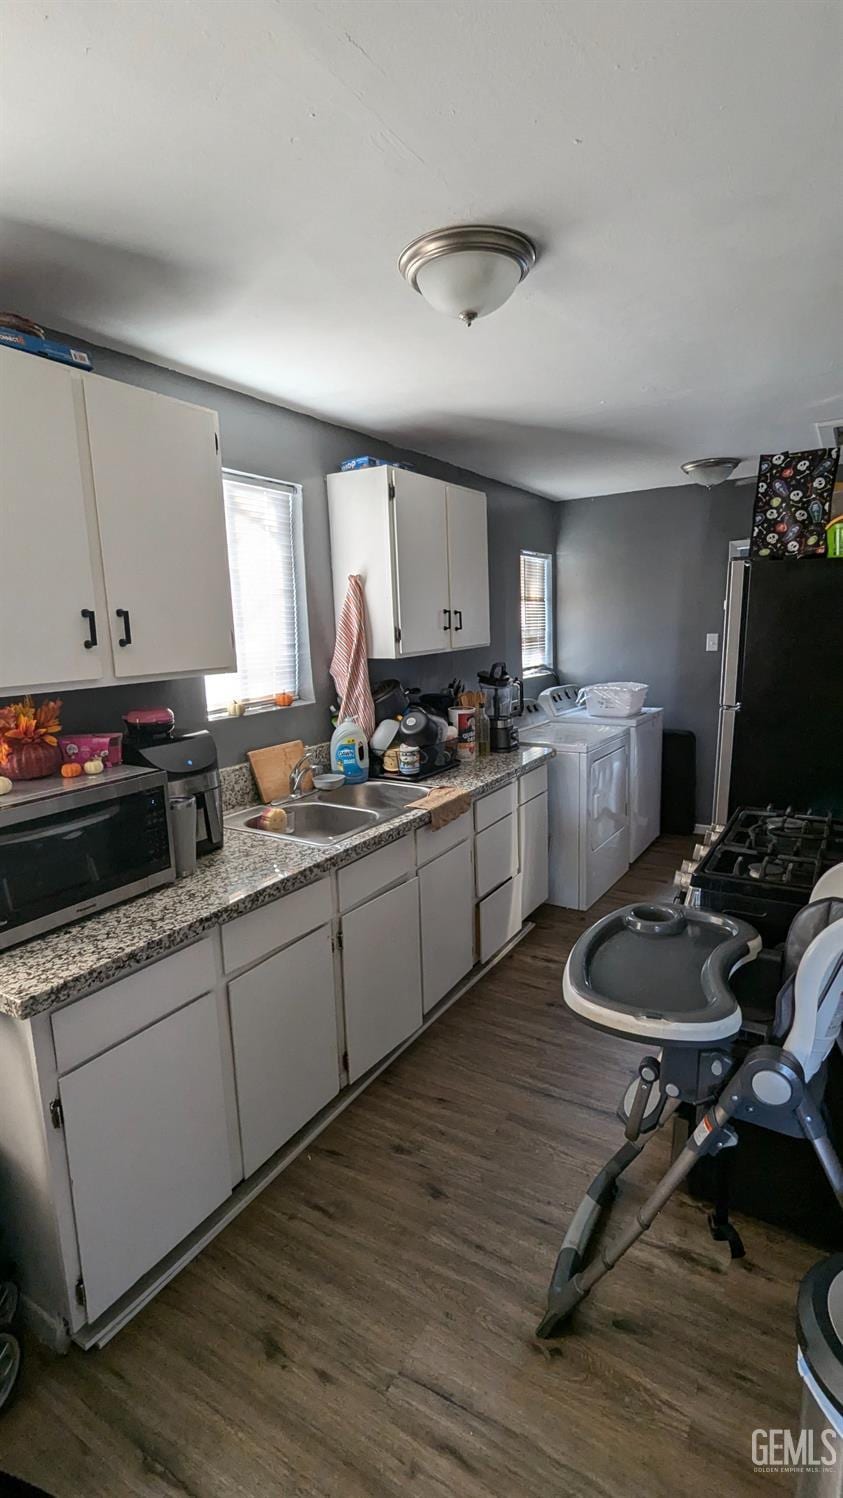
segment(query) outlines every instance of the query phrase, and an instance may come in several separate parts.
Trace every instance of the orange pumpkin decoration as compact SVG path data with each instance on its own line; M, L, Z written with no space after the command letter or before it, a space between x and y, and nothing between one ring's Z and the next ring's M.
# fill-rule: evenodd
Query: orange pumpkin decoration
M68 762L61 765L60 775L65 778L74 778L79 776L83 773L81 765L77 762Z
M293 704L294 700L294 695L289 692L281 692L274 695L274 702L277 707L287 707Z

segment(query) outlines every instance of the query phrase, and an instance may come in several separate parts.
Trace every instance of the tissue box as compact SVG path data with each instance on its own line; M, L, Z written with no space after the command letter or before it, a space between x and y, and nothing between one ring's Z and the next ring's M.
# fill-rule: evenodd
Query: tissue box
M64 763L77 762L82 763L99 757L107 767L116 767L122 763L122 733L94 733L86 732L80 734L59 736L58 741Z

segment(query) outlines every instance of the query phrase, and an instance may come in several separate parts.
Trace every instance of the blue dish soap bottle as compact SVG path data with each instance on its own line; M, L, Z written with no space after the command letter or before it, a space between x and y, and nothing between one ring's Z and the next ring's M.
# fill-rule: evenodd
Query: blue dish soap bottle
M331 769L336 773L342 773L347 783L358 783L366 781L369 775L369 752L367 738L362 728L352 718L337 724L331 739L330 750Z

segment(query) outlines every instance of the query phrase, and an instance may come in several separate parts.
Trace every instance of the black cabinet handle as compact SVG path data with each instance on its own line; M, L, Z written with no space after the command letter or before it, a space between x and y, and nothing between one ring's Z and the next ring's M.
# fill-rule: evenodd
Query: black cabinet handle
M454 611L455 616L458 621L455 627L455 631L459 631L463 629L462 611L456 608Z
M449 631L451 627L451 609L447 608L443 609L445 620L443 627L445 631Z
M88 622L89 634L88 639L84 641L84 648L88 650L97 646L98 642L95 611L84 607L81 611L81 617Z
M118 644L121 648L131 645L132 639L129 610L118 607L115 612L117 617L123 620L123 636L118 640Z

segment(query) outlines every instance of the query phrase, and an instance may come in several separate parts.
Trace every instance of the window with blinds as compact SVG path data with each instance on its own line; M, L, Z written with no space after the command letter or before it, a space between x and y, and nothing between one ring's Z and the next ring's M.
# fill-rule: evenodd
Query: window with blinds
M299 486L225 471L223 482L237 662L237 671L205 677L206 700L209 715L224 714L233 698L252 708L270 707L277 692L300 696L299 583L297 576L297 528L300 523L301 492Z
M551 574L551 555L522 551L520 559L521 571L521 616L522 672L553 667L552 595Z

